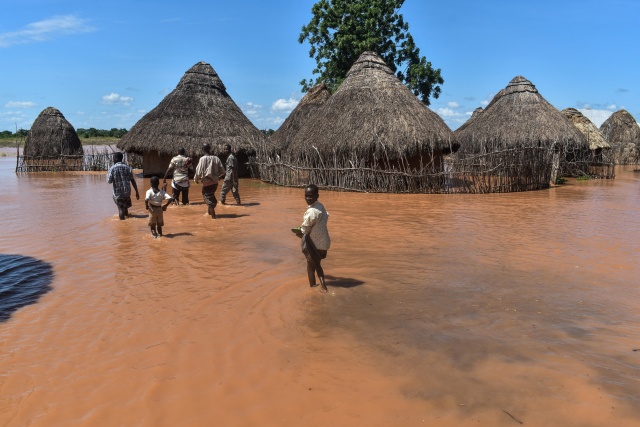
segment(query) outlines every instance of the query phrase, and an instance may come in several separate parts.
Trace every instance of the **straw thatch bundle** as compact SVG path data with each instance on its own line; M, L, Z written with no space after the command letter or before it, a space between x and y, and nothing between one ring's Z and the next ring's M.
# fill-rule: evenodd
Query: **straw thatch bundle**
M25 140L24 155L31 157L58 157L62 155L83 155L83 150L81 142L73 126L68 122L60 111L53 107L47 107L37 117L27 135Z
M601 126L600 130L604 137L612 147L616 163L621 164L629 164L638 163L640 154L640 128L634 117L625 110L619 110L611 115Z
M324 82L311 88L301 100L296 107L278 129L278 130L269 137L269 142L272 148L278 152L285 151L288 147L290 142L300 129L306 120L321 106L328 100L331 94Z
M254 153L254 144L262 139L262 134L247 118L227 93L224 85L211 65L200 61L187 71L174 90L163 99L158 106L141 118L121 140L118 144L119 149L145 155L144 174L164 172L172 155L176 155L179 148L183 146L189 155L201 154L202 144L207 143L211 144L214 153L222 152L224 144L230 144L238 153L239 161ZM146 157L159 156L153 164Z
M462 129L458 129L455 133L457 140L461 145L460 152L465 153L474 153L479 154L507 148L528 147L545 147L550 148L559 143L562 146L569 144L583 143L585 138L560 112L543 98L533 84L522 76L517 76L508 84L506 88L499 92L481 114Z
M581 133L585 136L587 145L590 150L605 149L610 148L609 144L605 139L599 129L592 123L590 119L585 116L579 111L573 108L567 108L561 111L564 116L568 118Z
M337 91L311 116L305 122L291 141L288 152L292 158L311 158L342 161L347 159L355 164L386 167L398 161L416 159L429 161L453 144L451 131L442 119L423 104L418 99L405 85L401 83L391 70L376 53L368 51L363 53L353 65Z

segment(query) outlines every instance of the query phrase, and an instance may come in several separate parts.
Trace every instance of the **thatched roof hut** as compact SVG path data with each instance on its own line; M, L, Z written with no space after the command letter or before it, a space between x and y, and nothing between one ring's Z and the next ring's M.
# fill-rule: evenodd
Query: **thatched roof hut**
M163 99L158 106L142 117L120 141L118 147L128 152L143 154L144 175L164 173L172 156L176 155L179 148L184 147L188 155L196 156L201 154L202 144L207 143L212 145L214 154L221 153L224 145L229 143L237 153L241 166L254 151L254 144L262 139L262 134L248 119L227 93L223 83L211 65L200 61L186 72L174 90Z
M611 115L599 128L603 136L612 147L616 163L621 164L629 164L638 163L640 154L640 128L634 117L625 110L619 110Z
M590 119L585 116L579 111L573 108L567 108L561 111L564 116L568 118L581 133L585 136L587 145L590 150L605 149L610 148L609 143L604 138L599 129L592 123Z
M453 143L452 132L442 119L423 104L418 99L406 86L399 81L392 71L376 53L368 51L363 53L353 65L339 88L313 115L309 117L291 141L288 152L292 158L320 158L325 162L349 160L355 164L386 167L407 160L414 165L416 160L425 162L439 155Z
M269 138L269 143L272 148L277 151L285 151L288 147L290 142L300 129L306 120L321 106L330 98L331 94L325 83L320 83L309 90L296 107L278 129Z
M36 157L58 157L62 155L83 155L83 150L81 142L73 126L68 122L60 111L53 107L47 107L37 117L27 135L25 140L24 155Z
M558 143L563 146L569 144L583 143L584 137L558 110L544 99L533 84L523 76L517 76L501 91L494 98L481 114L462 129L458 129L455 133L457 140L461 145L460 152L480 154L506 148L529 147L551 147Z

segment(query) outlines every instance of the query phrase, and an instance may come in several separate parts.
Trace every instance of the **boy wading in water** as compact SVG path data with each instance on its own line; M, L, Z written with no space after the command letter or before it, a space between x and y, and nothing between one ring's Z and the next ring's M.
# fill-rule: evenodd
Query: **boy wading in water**
M310 287L317 286L315 275L316 271L320 281L321 292L327 292L324 274L321 264L321 260L325 258L331 243L327 225L329 215L323 205L318 201L319 195L318 187L314 184L310 184L305 189L305 200L308 207L303 217L303 221L298 235L302 238L302 250L307 260L307 270Z
M152 176L150 180L151 188L146 192L145 203L146 208L149 212L149 220L148 224L151 230L151 234L156 238L162 235L162 226L164 226L163 211L166 211L168 205L174 201L174 199L166 193L164 187L161 191L159 188L159 178L156 176ZM167 202L163 207L162 202L167 199Z

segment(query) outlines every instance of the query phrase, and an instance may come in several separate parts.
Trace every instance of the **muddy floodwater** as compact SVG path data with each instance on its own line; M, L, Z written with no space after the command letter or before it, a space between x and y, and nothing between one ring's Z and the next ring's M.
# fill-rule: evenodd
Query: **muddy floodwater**
M164 238L154 239L149 232L143 200L133 201L132 218L119 222L105 173L64 173L14 174L15 158L0 158L2 236L0 253L51 265L47 290L0 322L0 426L474 426L640 426L640 174L631 167L619 167L616 180L571 181L565 186L535 192L481 195L400 195L321 192L320 199L330 213L331 250L323 263L330 291L326 295L308 287L304 257L290 228L300 225L305 206L302 189L280 188L245 178L239 185L244 206L220 206L215 222L206 216L199 185L191 188L192 206L170 207L165 214ZM142 199L150 181L137 177Z

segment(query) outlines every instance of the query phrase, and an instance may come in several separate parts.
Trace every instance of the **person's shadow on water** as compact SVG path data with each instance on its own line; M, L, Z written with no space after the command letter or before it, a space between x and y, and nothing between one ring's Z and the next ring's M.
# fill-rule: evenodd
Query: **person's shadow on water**
M193 234L189 232L181 232L177 233L173 233L165 234L162 236L166 238L171 238L185 236L193 236Z
M360 280L351 278L339 277L329 275L325 275L325 279L327 286L345 288L350 288L358 286L364 284L365 282Z
M216 218L220 219L225 218L240 218L238 217L250 216L247 214L223 214L216 212Z

